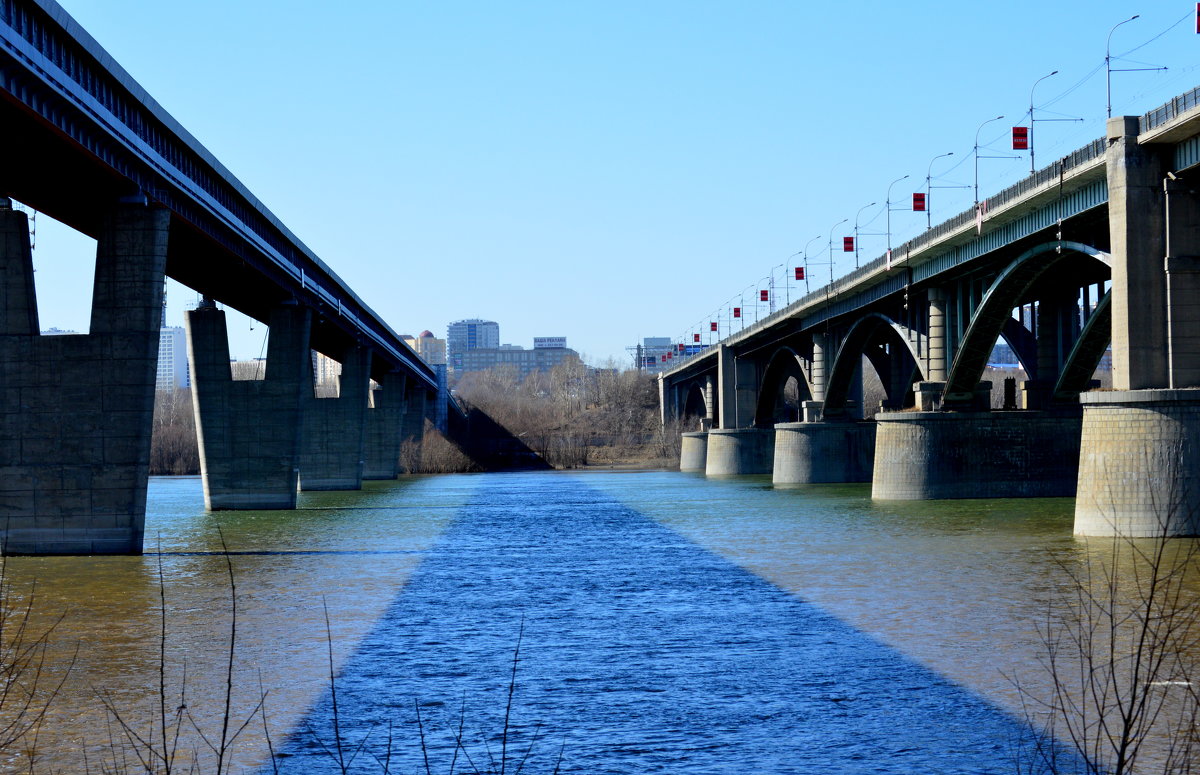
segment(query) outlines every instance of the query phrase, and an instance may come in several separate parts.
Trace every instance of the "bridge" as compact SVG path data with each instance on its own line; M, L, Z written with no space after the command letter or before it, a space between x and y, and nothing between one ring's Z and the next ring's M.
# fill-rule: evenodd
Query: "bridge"
M769 474L777 485L831 482L871 482L873 498L885 500L1076 495L1075 532L1086 535L1200 534L1200 196L1200 90L1194 90L1143 116L1113 117L1097 140L861 268L672 367L659 376L663 419L684 428L680 468L712 475ZM982 381L990 354L999 339L1011 345L1029 379L1001 386ZM863 368L875 371L886 395L880 406L862 406ZM1094 373L1111 345L1113 390L1095 391Z
M358 489L363 479L395 478L403 438L420 439L427 403L439 397L436 376L392 329L154 100L53 0L0 0L0 122L6 147L0 177L0 528L6 553L67 554L139 553L142 549L156 366L164 277L173 278L204 295L204 302L186 318L206 504L209 509L295 508L298 490ZM14 198L98 240L89 335L40 337L27 218L12 206ZM225 316L217 301L265 323L270 331L265 379L232 381ZM314 398L310 350L326 354L343 364L338 398Z

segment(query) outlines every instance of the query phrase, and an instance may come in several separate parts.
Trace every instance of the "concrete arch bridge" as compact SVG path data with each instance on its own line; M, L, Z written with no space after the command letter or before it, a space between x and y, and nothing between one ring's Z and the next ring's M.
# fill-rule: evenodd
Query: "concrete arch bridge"
M660 374L663 420L683 429L681 469L716 475L771 474L776 485L870 481L876 500L1075 495L1077 534L1195 534L1200 529L1200 331L1200 91L1194 90L1143 116L1110 118L1106 135L987 200L985 217L966 211L861 268ZM1009 344L1025 376L994 385L986 379L988 360L997 342ZM1111 348L1111 389L1099 390L1098 367Z

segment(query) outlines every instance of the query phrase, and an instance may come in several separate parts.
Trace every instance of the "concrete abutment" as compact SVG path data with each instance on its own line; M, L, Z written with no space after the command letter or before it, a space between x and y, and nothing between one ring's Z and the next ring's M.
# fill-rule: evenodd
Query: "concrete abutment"
M776 424L772 480L775 485L864 482L871 481L875 450L875 422L805 422Z
M876 416L877 429L871 497L880 500L917 500L1072 496L1075 492L1079 458L1081 418L1076 414L1033 411L1006 412L906 412L882 413Z
M708 432L686 432L682 434L681 440L680 463L680 471L689 472L702 472L706 470Z
M347 348L341 360L342 370L338 382L338 396L334 398L317 398L309 391L304 402L302 444L300 459L300 489L306 491L354 490L361 489L365 465L365 448L370 382L371 351L358 346Z
M752 428L737 429L713 429L708 432L705 471L707 476L720 476L762 474L772 474L775 434L774 429Z
M279 306L271 313L266 374L263 380L232 380L225 314L210 302L186 314L186 326L205 502L208 510L290 509L296 507L304 402L312 392L309 340L311 312L295 304Z
M138 202L121 203L106 215L98 241L90 334L40 337L27 218L0 198L0 452L0 528L6 554L138 554L142 552L162 296L168 243L169 212Z
M1076 535L1142 537L1200 535L1200 389L1108 391L1082 394L1083 414L1081 450L1074 527Z

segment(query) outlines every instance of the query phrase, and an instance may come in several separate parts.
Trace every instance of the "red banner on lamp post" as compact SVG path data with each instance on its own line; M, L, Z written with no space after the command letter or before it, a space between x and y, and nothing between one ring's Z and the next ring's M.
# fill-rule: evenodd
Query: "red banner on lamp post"
M693 333L693 341L698 344L701 340L701 336L699 333L695 333L694 335Z
M734 307L733 310L733 317L736 318L740 318L741 316L741 308L739 307Z
M1029 150L1028 132L1028 128L1023 126L1014 126L1012 129L1012 150Z
M805 267L795 267L795 280L805 280Z
M927 198L925 193L913 193L912 198L912 210L916 212L922 212L926 211L926 202Z
M843 252L854 252L854 237L843 237Z
M760 301L764 302L769 300L769 290L760 290Z

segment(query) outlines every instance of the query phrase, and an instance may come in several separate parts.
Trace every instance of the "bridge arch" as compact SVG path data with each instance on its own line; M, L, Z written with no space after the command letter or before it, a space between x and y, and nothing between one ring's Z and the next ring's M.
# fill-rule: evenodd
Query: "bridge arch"
M1053 392L1053 400L1061 403L1077 401L1080 393L1087 389L1091 379L1111 341L1111 289L1100 299L1084 327L1067 358Z
M906 395L896 395L898 380L886 378L887 366L880 359L881 352L868 350L872 344L886 344L902 371L908 375L903 380L905 394L912 386L911 375L917 374L924 379L920 361L912 347L905 328L882 313L870 313L855 323L842 342L829 376L826 388L824 416L830 417L842 414L855 371L865 353L879 373L890 403L901 405Z
M798 415L783 417L785 389L790 380L796 380L798 397L799 402L812 400L812 390L800 356L796 351L789 347L784 346L779 348L772 356L765 370L760 386L753 424L757 427L772 427L776 422L795 421L799 419Z
M681 421L685 429L699 430L702 419L710 417L708 404L701 381L693 381L685 387L685 396L682 407Z
M1067 241L1054 241L1033 247L1018 256L999 274L983 297L958 346L948 375L944 396L944 404L965 404L973 400L974 392L996 341L1004 331L1013 310L1038 280L1050 269L1065 261L1078 261L1082 257L1110 266L1109 254L1085 244Z

